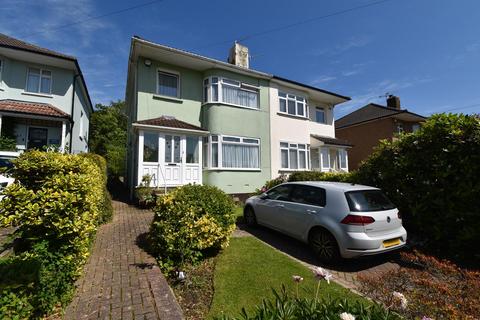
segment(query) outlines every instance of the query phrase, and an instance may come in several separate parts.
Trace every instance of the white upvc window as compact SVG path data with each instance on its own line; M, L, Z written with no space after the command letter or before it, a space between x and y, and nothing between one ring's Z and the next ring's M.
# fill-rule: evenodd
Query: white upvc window
M204 159L205 167L216 169L260 169L260 139L225 135L211 135L208 137L204 138L204 152L205 154Z
M177 98L181 97L180 96L180 78L179 74L158 69L157 72L157 84L156 93L159 95Z
M338 153L338 161L340 169L343 170L348 171L348 165L347 150L343 149L339 149L337 155Z
M38 68L28 68L27 76L26 89L24 89L28 92L37 93L51 94L52 79L52 75L51 71Z
M227 104L232 105L255 109L259 109L259 87L226 78L212 76L208 78L204 79L204 103L221 102Z
M284 142L280 142L281 169L296 170L308 170L310 167L310 147L308 144L304 144Z
M326 148L324 147L320 149L321 163L321 168L329 170L330 168L330 155L329 148Z
M315 121L318 123L324 124L326 123L325 110L323 107L316 107L315 110Z
M301 96L294 95L279 91L279 112L290 115L301 117L308 117L307 102L306 98Z

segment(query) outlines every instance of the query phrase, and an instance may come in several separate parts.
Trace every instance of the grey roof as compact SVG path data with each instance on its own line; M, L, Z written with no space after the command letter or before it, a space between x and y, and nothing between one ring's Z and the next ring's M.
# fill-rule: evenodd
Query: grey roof
M44 48L7 36L7 35L0 33L0 46L9 48L18 49L35 53L38 53L51 56L69 60L76 61L75 57Z
M372 120L393 116L398 114L407 113L417 117L419 121L425 119L425 117L411 112L406 109L399 109L391 108L372 103L367 105L350 113L335 121L335 125L336 129L342 128Z
M343 146L353 146L353 144L346 140L335 138L311 134L311 138L312 137L325 143L325 144Z

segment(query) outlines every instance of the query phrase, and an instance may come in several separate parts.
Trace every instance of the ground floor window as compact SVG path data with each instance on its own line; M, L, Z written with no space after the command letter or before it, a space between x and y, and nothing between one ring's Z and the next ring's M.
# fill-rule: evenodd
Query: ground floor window
M280 142L281 158L281 169L300 170L308 170L310 166L309 164L310 152L310 146L307 144L301 144L284 142Z
M348 162L347 151L348 150L334 147L322 147L319 149L320 157L319 155L320 164L322 171L326 171L335 170L333 171L341 170L348 171ZM317 150L314 151L317 152Z
M260 140L257 138L252 138L235 136L219 135L212 135L204 139L205 166L210 168L241 169L260 169Z

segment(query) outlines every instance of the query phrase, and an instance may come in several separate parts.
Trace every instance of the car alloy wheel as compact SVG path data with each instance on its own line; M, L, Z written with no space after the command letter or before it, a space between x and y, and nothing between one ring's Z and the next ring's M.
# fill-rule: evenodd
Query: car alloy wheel
M333 262L338 260L339 258L338 246L335 239L332 235L325 231L315 231L312 235L310 239L310 244L313 250L318 257L322 262Z

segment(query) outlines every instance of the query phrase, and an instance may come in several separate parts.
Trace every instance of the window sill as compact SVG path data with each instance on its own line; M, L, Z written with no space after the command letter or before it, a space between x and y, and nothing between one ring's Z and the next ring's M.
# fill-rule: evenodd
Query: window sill
M204 171L238 171L255 172L261 172L261 170L259 167L258 169L252 168L253 169L247 168L203 168Z
M280 174L281 173L298 172L306 171L310 171L311 170L306 168L304 169L293 169L283 168L278 170Z
M183 100L179 98L166 96L155 94L153 94L153 99L160 100L162 100L170 102L179 103L183 103Z
M301 120L311 120L308 117L293 115L286 113L281 112L277 112L277 115L283 116L296 119Z
M258 108L248 107L239 105L222 102L218 101L219 102L204 102L202 105L202 106L207 105L222 105L234 107L240 108L257 111L259 111L262 109Z
M53 95L49 94L36 93L30 92L26 92L26 91L21 93L22 95L26 95L38 97L51 98L53 98Z

